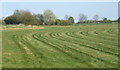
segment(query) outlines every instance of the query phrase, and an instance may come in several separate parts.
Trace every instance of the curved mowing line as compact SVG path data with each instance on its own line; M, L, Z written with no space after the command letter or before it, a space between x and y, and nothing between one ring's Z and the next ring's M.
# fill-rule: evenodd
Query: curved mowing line
M75 41L76 43L78 42L76 41ZM67 36L69 36L68 34ZM96 49L98 49L97 47ZM60 35L59 34L59 36L60 36ZM81 40L81 42L82 42L82 41ZM91 46L91 48L92 48L92 47ZM101 51L102 51L102 50L101 49Z
M58 38L60 37L56 37L56 39L62 40ZM55 36L53 37L55 38ZM65 41L64 39L63 41ZM68 42L68 41L67 40L67 42ZM69 40L69 42L70 42L70 41Z
M90 56L95 58L96 59L107 62L109 63L109 61L106 61L102 59L94 57L95 56L89 55ZM86 52L85 54L88 56L88 54ZM84 53L79 51L78 51L80 53ZM110 63L114 65L116 64L112 63ZM48 39L44 40L46 41L47 40L48 42ZM75 48L74 50L76 51ZM73 48L72 47L72 49L73 49Z
M89 41L90 43L91 41L97 44L104 45L105 46L105 45L108 45L108 46L115 46L115 45L113 45L114 44L107 40L108 41L105 40L100 38L90 37L88 35L83 35L83 33L82 32L80 32L81 34L78 34L77 32L74 33L75 32L67 33L69 35L71 36L79 39L83 39ZM97 42L97 43L96 43ZM111 43L111 44L110 43Z
M113 45L114 44L114 46L116 46L117 47L118 46L118 43L117 43L118 40L111 40L111 39L101 38L100 40L104 40L104 42L108 42L110 45ZM84 35L92 37L93 39L96 37L99 38L99 36L97 36L97 34L96 35L95 34L94 35L93 34L91 35L87 32L87 34L83 33ZM88 34L88 35L87 35Z
M41 60L42 59L46 60L45 56L43 56L43 54L37 51L37 47L36 49L31 43L29 43L28 39L27 41L25 36L22 36L22 40L32 52L34 54L34 58L35 58L38 60L34 60L35 64L33 64L37 67L42 67L42 65L39 65L42 63ZM32 62L33 62L34 61L32 61ZM39 66L36 66L37 65Z
M98 34L102 34L103 36L110 37L115 37L117 32L112 32L111 30L113 29L102 29L98 30L89 30L89 32L92 31L98 32ZM116 27L116 29L117 29L117 28ZM114 30L115 30L115 29L114 28ZM110 34L110 32L111 32L111 33Z
M111 39L111 37L106 37L108 36L105 37L104 35L100 35L95 32L97 31L85 31L81 33L85 34L83 35L89 36L96 37L94 38L99 38L112 41ZM113 37L112 39L115 40ZM88 34L89 35L87 35L87 34ZM116 36L116 38L117 38L117 37Z
M89 40L91 42L91 41L95 42L97 40L98 43L95 44L99 44L99 43L102 43L104 41L104 38L103 41L101 41L102 39L98 38L89 37L90 36L84 35L82 32L80 32L81 34L77 34L77 32L75 33L74 32L67 32L66 34L70 36L79 39ZM111 43L111 42L108 42L108 41L104 42L105 45L109 45L108 43ZM107 44L106 42L108 42ZM112 44L113 45L113 44ZM111 45L110 45L111 46Z
M87 34L82 32L75 33L76 36L81 37L81 35L84 36L89 39L89 38L93 40L95 40L98 39L98 41L100 41L100 42L105 42L106 43L106 42L110 44L113 45L113 42L114 44L118 44L115 42L114 41L110 41L103 38L100 38L95 36L92 36L91 34L88 33ZM88 35L87 35L88 34ZM112 44L111 43L112 43Z
M118 33L118 27L117 29L116 27L117 30L116 30L112 28L110 29L104 31L104 32L109 35L110 34L112 36L117 35L114 33Z
M90 31L94 33L93 34L98 36L102 36L100 37L110 40L116 40L118 38L116 37L114 38L108 35L108 36L103 35L105 34L99 34L98 32L94 31L95 32L92 31ZM89 33L88 31L87 33Z
M15 36L12 38L13 40L18 46L21 50L22 54L23 53L25 54L22 56L24 59L23 65L24 64L29 64L29 57L27 53L23 47L23 46L20 45L18 41L19 37ZM26 67L26 66L25 65L25 67Z
M24 34L21 35L17 38L21 38L19 40L16 38L12 38L14 39L16 44L19 46L21 46L19 47L23 49L21 50L25 52L24 53L25 55L23 56L27 57L23 60L25 60L24 64L27 64L25 63L29 64L31 64L27 66L33 65L31 66L37 67L41 67L41 65L42 65L40 60L39 61L38 59L38 58L41 59L39 58L43 58L44 60L46 59L44 58L43 57L42 54L37 52L36 50L37 49L33 47L28 41L28 40L25 39L26 35L27 34L23 35ZM26 51L24 51L28 48L31 52L32 50L31 54L35 55L33 56L28 55ZM22 47L24 46L20 44L19 44L19 41L27 47L26 49ZM36 61L32 59L37 59ZM39 55L40 55L41 56L39 56Z
M84 67L94 67L97 65L101 65L101 67L109 67L114 66L112 67L117 67L117 56L118 56L116 48L117 44L115 41L118 39L113 37L117 37L118 36L112 33L118 33L112 28L107 28L107 31L106 28L88 28L88 30L86 26L82 26L84 27L66 27L68 28L62 27L53 27L43 30L32 30L27 33L23 33L27 31L23 31L22 33L18 34L15 36L13 36L13 41L17 44L20 49L20 52L24 53L26 55L21 55L24 60L24 66L26 63L27 67L36 67L34 68L41 67L46 67L44 66L51 67L62 66L66 65L67 66L67 61L72 60L72 64L68 64L69 65L73 65L73 67L76 67L76 63L80 63L77 65L81 65ZM57 60L59 62L59 60L64 60L62 59L66 59L65 62L61 62L59 63L61 64L57 64ZM29 52L33 54L34 55L29 55L27 51L24 47L26 47L29 51ZM55 57L54 59L53 53L55 53ZM52 64L51 60L55 60ZM53 52L54 51L51 52L51 49L55 51ZM93 63L97 62L96 65ZM94 40L96 41L98 42L94 42ZM21 42L22 44L18 43ZM96 54L93 53L97 52L96 53ZM40 46L41 48L38 47ZM50 51L48 50L49 49L50 49ZM48 48L46 47L50 47ZM43 66L42 64L43 62ZM106 39L103 39L104 38ZM97 41L98 40L100 41ZM101 43L103 44L100 44ZM43 46L45 47L42 47ZM110 46L112 47L109 47ZM44 51L46 52L43 52ZM56 55L57 54L59 55ZM114 60L111 60L112 59ZM94 64L91 64L92 63ZM45 66L44 65L45 63Z
M49 60L47 57L48 55L45 56L45 55L43 56L40 54L38 53L38 57L39 57L43 59L42 62L44 61L44 63L40 63L40 65L43 65L44 66L44 63L45 63L45 65L51 66L50 65L54 66L54 63L50 63ZM31 38L35 39L37 42L42 42L37 40L36 38L33 37L34 34L36 34L37 32L34 32L34 33L28 34ZM26 40L26 42L30 42L29 40ZM36 51L38 51L39 52L40 50L37 50L37 48L36 48ZM32 47L34 47L35 48L34 46L31 46L31 49L32 49ZM44 52L42 52L44 54ZM45 57L43 58L43 57ZM27 36L28 37L28 36ZM32 43L31 43L32 44ZM38 45L39 46L39 45ZM38 58L37 59L38 59Z
M83 63L80 61L79 60L79 58L63 50L63 47L56 43L49 42L51 43L45 41L49 41L48 40L44 38L44 39L37 38L36 35L37 33L31 36L33 37L37 40L42 42L50 46L63 53L70 57L71 57L79 62L83 64L82 65L88 66L92 67L88 64L87 65ZM41 38L42 38L42 37L41 36ZM65 47L65 46L64 45L64 47ZM62 48L61 49L61 47L62 47Z
M79 34L75 34L75 35L80 35L79 37L82 35L82 36L85 36L92 39L99 39L99 41L102 41L102 42L104 41L104 42L108 42L110 45L113 45L114 42L114 45L116 45L117 46L117 43L114 41L107 40L103 38L99 38L99 37L97 37L97 35L94 36L88 33L86 34L86 33L80 32ZM87 34L88 34L88 35Z
M37 32L36 34L33 34L32 37L39 41L43 42L44 43L53 47L54 48L55 48L60 51L70 56L72 56L61 49L59 48L60 47L62 46L60 46L54 43L54 46L53 43L49 42L51 43L49 43L44 40L48 40L44 38L45 39L41 39L37 37L36 36ZM59 47L57 47L55 46L59 46ZM41 38L42 38L42 37L41 36ZM73 56L73 58L74 58L74 57ZM75 59L76 59L76 58L75 57Z
M91 46L87 46L87 45L81 44L76 41L76 40L69 41L68 39L65 39L66 38L59 35L59 37L61 37L62 39L61 40L64 40L72 43L74 43L82 46L84 46L88 48L94 49L94 50L97 50L102 52L104 52L112 55L118 56L116 53L111 53L111 52L108 52L98 48L92 47ZM63 39L64 38L64 39Z
M37 40L41 41L46 44L52 46L53 48L56 48L58 50L62 52L75 59L74 59L79 61L79 58L76 57L73 57L73 55L70 54L65 52L65 51L63 51L64 50L57 47L56 46L60 46L55 44L55 43L49 44L48 42L46 42L46 40L48 41L49 40L44 38L45 40L42 39L42 40L40 40L40 39L36 38ZM81 52L81 53L83 53ZM35 38L35 37L34 37ZM53 45L54 44L54 45ZM56 45L56 46L55 45Z
M90 34L89 35L94 37L94 36L99 38L106 39L104 40L116 41L117 38L116 36L116 39L115 39L111 37L107 37L106 35L106 37L102 35L100 35L95 32L91 31L91 34L90 32L86 32L86 34Z
M107 43L101 44L99 43L102 43L98 41L98 43L94 42L96 40L92 39L94 40L88 38L86 35L87 38L86 39L84 35L84 37L79 36L81 37L76 36L74 33L71 33L67 32L66 35L67 35L74 38L87 42L89 41L89 43L93 43L94 45L99 46L100 49L100 46L109 50L111 50L118 51L116 49L112 49L116 47L110 48L112 47L105 47L108 46L112 46L108 44Z

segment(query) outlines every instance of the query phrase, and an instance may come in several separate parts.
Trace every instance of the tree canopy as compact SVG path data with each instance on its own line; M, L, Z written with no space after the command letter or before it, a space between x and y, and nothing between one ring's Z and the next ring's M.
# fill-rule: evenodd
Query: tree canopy
M57 18L55 14L50 10L45 10L43 14L44 16L44 22L46 23L51 21L55 21Z
M13 14L9 16L7 16L4 20L5 24L18 24L33 25L73 25L75 22L74 17L70 16L71 15L67 15L66 14L65 19L58 19L56 15L50 10L48 10L50 9L46 10L42 13L44 14L32 14L30 11L26 10L15 10ZM119 22L120 24L120 17L116 20L115 21L109 20L105 17L101 18L104 20L99 20L100 18L98 14L97 16L97 14L93 16L93 20L88 20L87 15L82 13L80 13L78 17L79 17L78 21L78 25L80 23L94 23L92 22L96 23L101 22L102 24L102 22L106 23L110 23L115 22L113 23Z

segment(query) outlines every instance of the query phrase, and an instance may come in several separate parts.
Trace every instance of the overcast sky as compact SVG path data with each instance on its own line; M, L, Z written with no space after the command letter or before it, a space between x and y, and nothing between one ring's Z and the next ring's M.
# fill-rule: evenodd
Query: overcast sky
M5 2L3 3L2 4L2 15L5 17L10 15L13 14L14 10L17 9L29 10L31 12L37 14L41 14L45 11L43 10L49 9L53 11L58 18L63 19L64 19L65 15L70 15L74 17L77 22L78 18L78 15L81 13L83 13L87 15L88 17L88 19L92 19L92 17L96 14L97 14L101 17L99 18L106 17L109 19L112 19L113 20L118 18L118 2Z

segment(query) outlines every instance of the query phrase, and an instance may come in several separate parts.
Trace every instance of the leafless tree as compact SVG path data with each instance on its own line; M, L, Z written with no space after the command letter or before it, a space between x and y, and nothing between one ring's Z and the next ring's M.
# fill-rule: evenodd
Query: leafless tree
M94 23L97 23L100 17L99 18L99 14L98 16L97 14L93 16Z
M83 23L83 22L87 21L87 16L85 14L81 13L79 15L79 22Z

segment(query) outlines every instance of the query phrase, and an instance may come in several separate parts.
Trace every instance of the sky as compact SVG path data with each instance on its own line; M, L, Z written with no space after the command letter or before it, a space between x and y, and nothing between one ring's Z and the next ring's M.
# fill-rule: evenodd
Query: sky
M87 15L88 17L88 19L92 19L94 15L98 14L101 17L99 18L105 17L112 20L116 20L118 17L118 2L3 2L2 5L2 16L5 17L13 14L15 9L24 10L28 10L34 14L42 14L45 10L49 9L53 11L56 16L60 19L64 19L65 17L65 15L69 15L74 17L77 22L78 18L78 15L81 13L83 13Z
M120 17L120 0L118 3L118 17Z
M1 2L118 2L120 0L1 0Z

